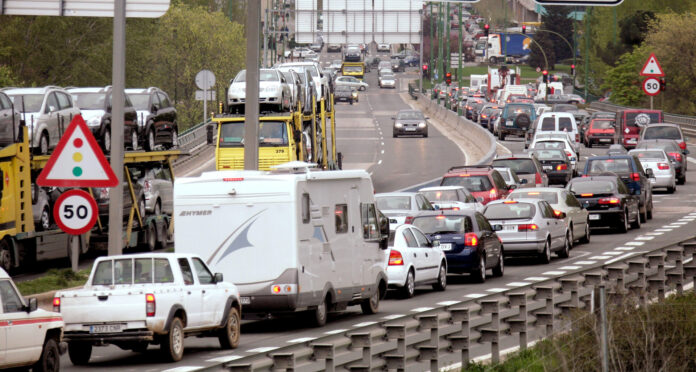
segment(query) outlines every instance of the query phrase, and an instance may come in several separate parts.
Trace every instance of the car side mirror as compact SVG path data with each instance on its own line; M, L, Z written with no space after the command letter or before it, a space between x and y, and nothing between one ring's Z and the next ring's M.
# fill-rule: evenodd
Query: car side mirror
M221 273L215 273L214 276L213 281L214 279L214 283L218 283L223 282L223 274Z
M518 186L514 184L508 186L508 190L513 190L517 189Z
M645 171L647 177L650 178L655 178L655 176L653 170L651 168L647 168Z
M28 304L25 308L26 312L29 313L36 311L38 307L38 303L37 298L33 297L28 299Z
M502 231L503 227L501 224L496 224L492 226L493 231Z
M379 243L379 247L381 250L385 250L388 249L388 236L384 236L380 239Z

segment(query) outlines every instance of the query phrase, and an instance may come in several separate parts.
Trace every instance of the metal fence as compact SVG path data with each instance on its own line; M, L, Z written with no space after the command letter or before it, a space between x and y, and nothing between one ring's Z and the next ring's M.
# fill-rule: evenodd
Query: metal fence
M696 135L696 117L674 114L664 113L664 122L670 123L679 124L685 134ZM604 102L591 102L590 108L600 111L605 111L616 112L620 110L631 109L638 109Z

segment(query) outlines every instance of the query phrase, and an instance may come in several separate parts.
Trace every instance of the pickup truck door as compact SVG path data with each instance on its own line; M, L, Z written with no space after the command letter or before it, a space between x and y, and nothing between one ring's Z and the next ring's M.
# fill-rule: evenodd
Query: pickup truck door
M220 324L225 305L227 298L222 287L214 282L214 276L206 266L203 261L198 258L191 258L201 290L202 312L202 318L203 326L208 326Z
M5 354L3 363L12 364L16 364L39 359L42 350L45 330L42 323L49 321L44 317L36 316L38 312L28 313L23 309L23 302L12 284L9 280L0 280L0 296L2 304L2 321L0 321L0 329L4 330L0 334L3 339L0 344L6 343L0 350L5 350ZM7 343L7 340L12 340L12 342Z
M203 308L204 304L203 293L203 289L200 284L197 284L194 279L194 274L191 266L187 258L179 258L178 262L184 282L183 305L187 315L187 324L186 329L202 327L204 322L203 317Z

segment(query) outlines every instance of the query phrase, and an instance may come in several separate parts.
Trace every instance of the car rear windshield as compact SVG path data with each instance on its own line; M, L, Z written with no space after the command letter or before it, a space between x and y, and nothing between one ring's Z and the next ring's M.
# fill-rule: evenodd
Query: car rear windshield
M577 195L586 194L606 194L613 193L616 188L615 183L608 181L586 181L582 182L578 182L572 183L569 189L571 192Z
M129 92L128 96L130 99L133 105L136 110L147 110L151 109L148 106L150 95L146 93L142 94L130 94Z
M335 89L336 92L350 92L352 91L350 87L345 85L338 85L340 86L336 86Z
M80 93L78 94L72 94L77 106L82 110L104 110L105 106L106 93Z
M644 129L643 139L664 139L681 140L682 137L679 129L675 127L659 126L653 127L648 127Z
M508 196L508 199L512 199L512 200L525 198L528 199L539 199L544 200L551 204L555 204L558 203L558 196L556 192L540 191L515 191Z
M559 160L564 161L565 159L565 155L563 151L562 150L552 149L548 149L546 150L535 150L534 153L539 160Z
M415 217L412 222L413 225L421 229L424 233L429 234L463 233L467 232L471 232L471 227L466 225L466 216L444 215L438 215L436 216L425 216Z
M343 71L346 72L363 72L363 68L360 66L343 66Z
M612 124L615 122L612 120L594 120L590 126L594 129L611 129L613 128Z
M446 177L443 179L442 186L463 186L472 192L476 192L487 191L493 188L490 180L487 175L471 175L467 176L456 176Z
M664 152L660 151L641 150L635 151L637 150L633 150L629 152L632 155L636 155L639 159L643 160L650 159L665 160L666 158Z
M509 168L513 170L518 174L536 174L536 169L534 163L532 159L524 158L517 159L499 159L492 162L493 165L499 167L505 167Z
M563 141L539 141L534 144L534 148L537 149L565 149L567 144Z
M642 125L647 125L651 123L657 123L661 122L659 113L630 112L625 113L625 125L628 127L637 127L639 122Z
M625 158L623 159L603 159L589 160L589 172L595 174L604 172L625 173L630 173L632 169L629 162L629 159Z
M572 122L571 118L565 117L559 117L558 121L559 131L565 131L569 132L573 131Z
M551 117L543 118L540 128L541 131L555 131L555 118Z
M434 190L432 191L424 191L422 192L427 199L432 202L441 201L457 201L458 199L456 190Z
M378 209L383 210L411 210L411 196L381 196L376 198Z
M505 168L495 168L506 182L510 182L512 181L510 172Z
M533 217L535 213L535 208L533 204L529 203L502 203L500 204L493 204L487 206L484 212L484 216L491 220L521 219L529 219Z

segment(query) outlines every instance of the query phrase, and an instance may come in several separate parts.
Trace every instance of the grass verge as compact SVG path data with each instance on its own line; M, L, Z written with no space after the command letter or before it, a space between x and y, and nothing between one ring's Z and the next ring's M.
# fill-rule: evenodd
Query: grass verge
M84 285L84 284L88 278L90 270L89 269L81 270L77 272L74 272L70 269L67 268L63 269L51 269L44 275L39 278L15 283L22 295L27 296L50 291L69 288Z

